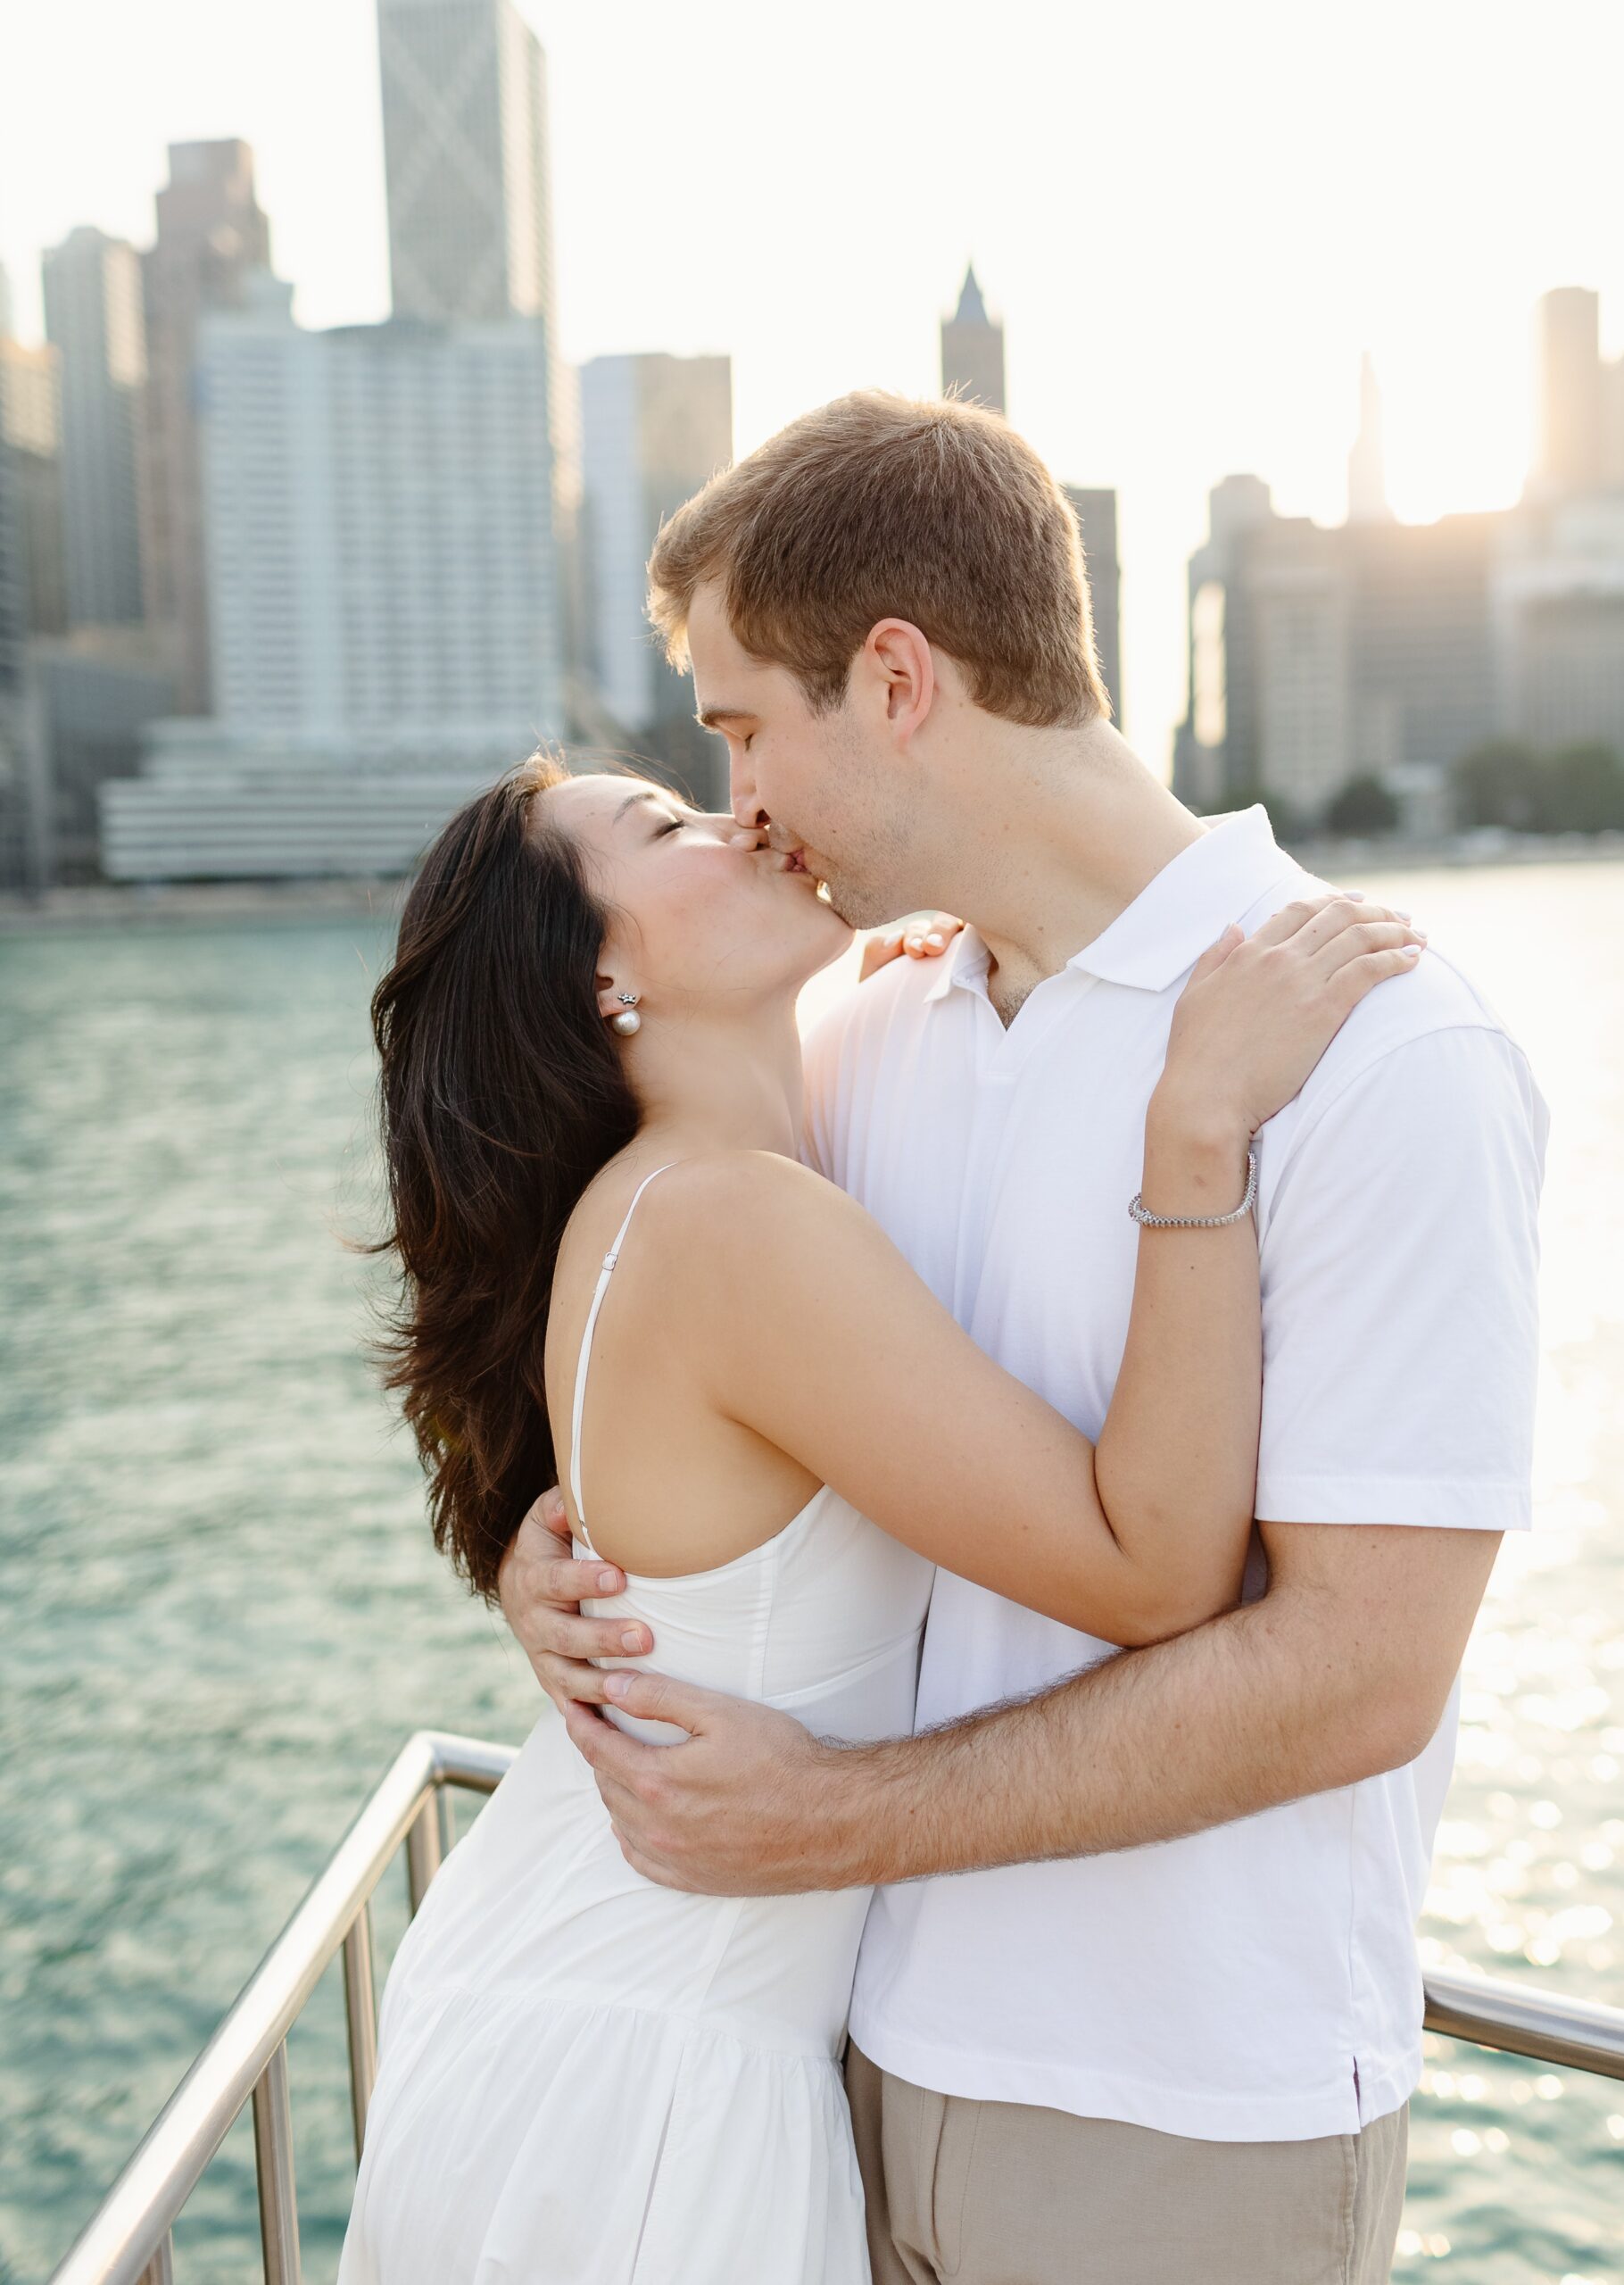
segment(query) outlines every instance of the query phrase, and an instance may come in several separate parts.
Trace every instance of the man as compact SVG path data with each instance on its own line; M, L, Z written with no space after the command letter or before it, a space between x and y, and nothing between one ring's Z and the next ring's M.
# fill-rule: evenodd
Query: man
M655 1881L725 1894L877 1883L854 1997L848 2072L878 2285L952 2278L966 2285L1368 2285L1388 2274L1402 2200L1406 2105L1418 2076L1421 1997L1412 1931L1453 1751L1454 1677L1502 1531L1529 1523L1537 1203L1545 1115L1522 1057L1465 981L1432 953L1357 1010L1297 1100L1258 1136L1265 1376L1254 1575L1242 1607L1177 1640L1123 1653L940 1574L924 1646L916 1736L861 1749L823 1745L779 1712L580 1660L653 1651L573 1608L620 1582L560 1559L556 1508L528 1518L503 1573L503 1608L596 1773L628 1858ZM870 1209L974 1339L1092 1434L1105 1416L1131 1302L1142 1121L1180 985L1206 946L1313 889L1254 810L1204 828L1139 763L1106 719L1073 519L1047 470L1001 421L971 408L865 395L824 407L717 478L663 531L650 567L656 620L692 662L702 720L727 738L737 818L801 855L854 926L938 905L971 923L939 963L896 962L827 1019L808 1055L808 1155ZM681 1724L688 1742L649 1748L602 1720L591 1699Z

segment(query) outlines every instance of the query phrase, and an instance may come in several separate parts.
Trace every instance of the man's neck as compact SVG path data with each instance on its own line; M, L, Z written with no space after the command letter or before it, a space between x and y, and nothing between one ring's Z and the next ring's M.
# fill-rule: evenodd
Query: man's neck
M1170 861L1202 835L1202 825L1151 775L1110 725L1091 724L1078 731L1016 734L989 766L985 785L998 790L996 823L980 832L960 910L990 948L989 996L1007 1025L1032 991L1110 926Z

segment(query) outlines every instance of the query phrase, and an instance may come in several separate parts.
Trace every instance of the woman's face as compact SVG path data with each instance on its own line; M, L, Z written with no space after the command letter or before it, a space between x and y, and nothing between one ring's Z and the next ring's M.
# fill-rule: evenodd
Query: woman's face
M548 820L568 832L585 851L593 883L611 910L611 932L604 956L652 1006L725 1011L729 1000L740 1006L800 985L840 955L851 934L796 858L774 851L729 816L699 813L665 787L625 776L582 775L559 784L540 796Z

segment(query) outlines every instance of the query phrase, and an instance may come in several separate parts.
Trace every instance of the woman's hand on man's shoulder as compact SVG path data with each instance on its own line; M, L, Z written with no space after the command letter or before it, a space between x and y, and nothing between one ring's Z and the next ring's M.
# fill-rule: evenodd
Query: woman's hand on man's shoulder
M901 956L924 960L940 957L954 936L966 925L953 915L936 911L914 914L900 923L869 935L864 945L859 969L858 982L865 981Z

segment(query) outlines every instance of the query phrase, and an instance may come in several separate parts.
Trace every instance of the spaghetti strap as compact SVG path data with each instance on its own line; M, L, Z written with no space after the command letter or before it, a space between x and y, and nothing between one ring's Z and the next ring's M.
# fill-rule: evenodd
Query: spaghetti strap
M638 1203L653 1179L680 1161L673 1161L655 1169L638 1185L614 1242L604 1258L585 1323L575 1383L571 1432L570 1488L581 1539L590 1552L595 1555L584 1516L581 1486L581 1441L584 1399L591 1349L598 1317L615 1267Z

